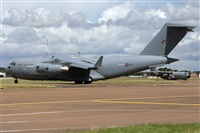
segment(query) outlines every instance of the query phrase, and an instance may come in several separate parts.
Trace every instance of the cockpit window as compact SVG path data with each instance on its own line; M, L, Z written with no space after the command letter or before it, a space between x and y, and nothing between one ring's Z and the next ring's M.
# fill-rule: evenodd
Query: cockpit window
M55 63L61 62L61 60L57 58L53 58L55 59L51 59L53 60L50 62Z
M9 65L16 66L16 62L14 61L9 64Z

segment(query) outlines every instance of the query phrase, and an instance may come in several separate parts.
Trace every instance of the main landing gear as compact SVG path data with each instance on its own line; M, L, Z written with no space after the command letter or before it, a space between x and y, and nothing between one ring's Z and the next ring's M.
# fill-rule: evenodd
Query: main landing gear
M75 81L75 84L83 84L81 83L87 84L91 84L93 80L91 77L87 80L89 81Z
M18 84L18 80L16 78L14 81L15 84Z
M91 81L75 81L75 84L84 84L82 83L87 84L91 84L93 82Z

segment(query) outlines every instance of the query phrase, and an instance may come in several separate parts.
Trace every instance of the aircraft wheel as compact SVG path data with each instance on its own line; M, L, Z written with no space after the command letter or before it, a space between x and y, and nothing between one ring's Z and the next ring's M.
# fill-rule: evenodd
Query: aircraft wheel
M13 81L15 82L13 83L18 84L18 80L17 79Z
M75 81L75 84L82 84L84 82L82 81Z
M84 81L84 84L91 84L93 82L91 81Z
M84 84L91 84L93 80L90 76L88 81L84 81Z

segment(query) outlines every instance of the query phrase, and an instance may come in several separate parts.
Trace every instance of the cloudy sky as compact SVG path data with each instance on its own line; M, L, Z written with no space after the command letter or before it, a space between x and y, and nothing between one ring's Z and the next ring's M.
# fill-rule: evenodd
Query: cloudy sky
M82 0L76 1L66 1L68 0L57 1L49 0L51 1L35 0L30 1L8 0L1 0L1 16L2 20L1 27L1 66L5 67L10 62L18 58L25 57L45 57L47 49L46 44L48 39L48 47L50 56L54 55L63 57L70 56L76 56L77 52L81 52L81 56L87 56L102 55L106 56L139 54L142 49L143 49L162 27L167 22L173 23L171 22L197 26L196 27L193 32L188 34L170 54L169 56L172 57L179 58L180 61L166 66L171 68L181 70L185 69L190 70L199 70L199 60L200 24L200 13L199 0L162 0L148 1L144 0L136 1L111 1L107 0L91 1L86 1Z

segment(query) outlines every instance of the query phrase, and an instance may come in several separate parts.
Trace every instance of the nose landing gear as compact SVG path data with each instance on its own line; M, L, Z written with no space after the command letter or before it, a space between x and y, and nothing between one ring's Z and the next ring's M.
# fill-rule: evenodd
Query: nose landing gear
M15 84L18 84L18 80L16 78L14 81Z

